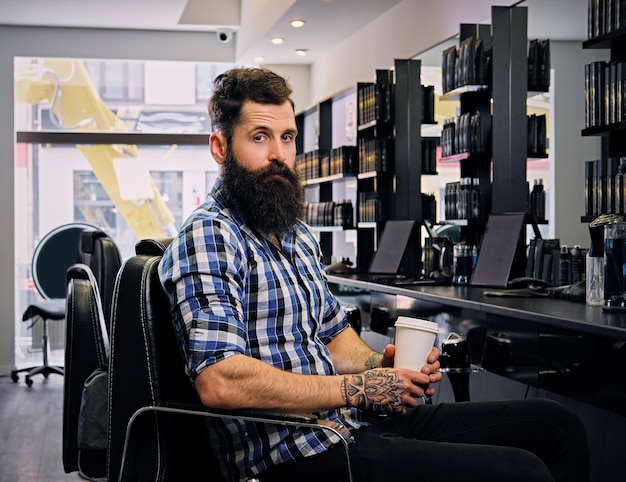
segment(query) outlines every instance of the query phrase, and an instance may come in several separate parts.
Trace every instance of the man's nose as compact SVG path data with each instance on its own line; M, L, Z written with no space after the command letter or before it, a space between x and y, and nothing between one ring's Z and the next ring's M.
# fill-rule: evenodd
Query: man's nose
M280 139L271 142L271 148L269 158L272 161L276 162L285 163L287 159L285 147Z

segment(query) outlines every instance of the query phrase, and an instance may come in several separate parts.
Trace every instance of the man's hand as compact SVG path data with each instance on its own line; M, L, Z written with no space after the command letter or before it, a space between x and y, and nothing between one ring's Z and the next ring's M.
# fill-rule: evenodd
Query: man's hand
M341 387L343 399L347 406L351 406L377 413L397 413L402 414L406 413L408 407L417 407L417 400L425 394L434 393L434 389L429 386L431 375L407 369L378 368L352 375L345 375L342 381Z
M442 377L438 371L440 367L440 364L438 360L439 356L439 351L437 347L433 347L427 358L427 362L421 369L422 372L432 376L430 381L433 383L440 381ZM384 368L394 366L395 348L394 344L387 344L383 352L382 358L379 365Z

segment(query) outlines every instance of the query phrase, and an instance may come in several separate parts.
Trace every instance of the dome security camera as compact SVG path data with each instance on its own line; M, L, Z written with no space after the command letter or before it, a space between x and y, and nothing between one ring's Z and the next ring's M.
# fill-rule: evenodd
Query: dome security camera
M218 40L222 43L228 43L232 40L233 36L233 31L229 29L217 29L216 33Z

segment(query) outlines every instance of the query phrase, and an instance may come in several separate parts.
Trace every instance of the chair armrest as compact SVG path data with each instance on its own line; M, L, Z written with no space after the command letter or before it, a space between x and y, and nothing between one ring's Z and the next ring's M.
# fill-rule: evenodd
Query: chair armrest
M120 471L120 482L122 479L131 430L135 420L144 413L157 412L183 415L200 416L210 418L224 418L291 426L306 427L331 432L338 436L344 449L347 469L347 478L349 482L353 481L348 442L336 428L322 424L317 424L317 417L312 414L299 414L255 409L227 410L211 409L199 403L189 402L178 403L174 402L160 405L145 406L136 410L131 417L127 425Z
M229 410L209 408L199 403L178 403L174 402L161 405L166 408L171 408L181 410L186 410L200 412L206 412L208 416L211 414L224 416L230 418L240 418L245 419L250 418L259 419L270 422L282 422L280 421L299 423L315 423L318 417L310 413L294 413L260 409L239 409Z

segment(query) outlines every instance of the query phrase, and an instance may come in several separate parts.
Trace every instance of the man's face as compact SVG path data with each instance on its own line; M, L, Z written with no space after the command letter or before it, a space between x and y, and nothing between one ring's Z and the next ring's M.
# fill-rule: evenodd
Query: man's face
M246 219L247 223L264 234L281 234L291 228L303 213L303 190L295 170L295 119L291 105L287 103L280 106L260 104L249 102L244 105L241 122L235 127L230 145L227 146L223 161L223 172L222 179L227 198Z
M280 105L262 104L248 101L243 104L240 122L234 128L232 140L232 148L233 154L239 161L241 165L251 171L263 169L274 163L284 164L291 169L295 168L296 148L295 142L297 131L293 109L290 103L286 102Z

